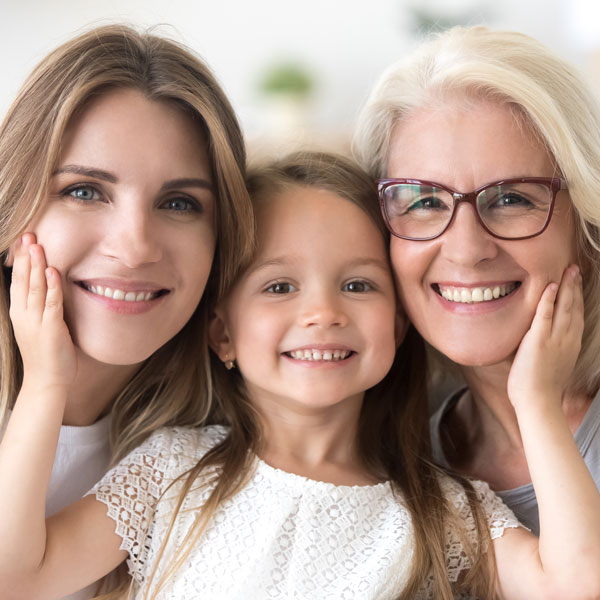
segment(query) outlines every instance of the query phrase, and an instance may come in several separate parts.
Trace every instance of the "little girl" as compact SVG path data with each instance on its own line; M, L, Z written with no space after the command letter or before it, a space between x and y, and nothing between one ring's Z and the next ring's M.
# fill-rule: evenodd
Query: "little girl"
M46 267L41 248L27 239L15 249L14 315L25 366L43 395L22 391L17 403L30 403L53 417L32 427L24 411L15 410L0 451L0 507L6 515L8 500L27 506L28 522L12 522L0 538L0 584L11 598L54 598L94 580L126 559L132 576L131 597L162 599L200 598L407 599L425 597L451 599L453 592L470 591L483 598L494 598L496 584L490 540L498 551L499 594L507 598L577 597L575 586L564 587L564 577L582 581L590 575L580 547L547 543L540 554L537 539L523 528L484 483L453 478L438 471L428 460L423 345L398 309L386 251L387 234L379 214L372 181L340 157L318 154L296 154L255 174L250 181L257 219L256 252L218 304L208 332L215 355L213 397L201 399L211 424L200 428L169 428L158 431L114 468L84 499L45 522L42 505L37 501L45 486L33 461L15 473L10 460L20 443L35 447L40 458L53 452L59 416L69 387L69 348L62 337L61 290L55 271ZM582 324L582 302L578 269L570 267L559 285L549 284L513 367L520 383L513 393L552 400L559 397L578 353ZM575 540L598 528L600 500L577 452L566 446L563 453L573 464L573 480L562 483L582 506L579 520L570 524ZM598 558L597 541L590 536L586 558ZM543 535L551 539L553 528L542 522ZM21 331L26 315L31 331Z

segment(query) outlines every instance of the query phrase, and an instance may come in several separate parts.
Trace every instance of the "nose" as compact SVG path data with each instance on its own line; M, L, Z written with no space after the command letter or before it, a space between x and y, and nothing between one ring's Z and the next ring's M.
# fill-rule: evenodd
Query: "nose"
M345 327L348 323L348 316L343 307L343 301L341 297L333 291L320 291L316 293L309 293L303 305L300 317L300 322L303 327L319 327L325 329L332 327Z
M129 268L135 268L160 261L162 256L161 233L158 229L157 220L153 213L152 207L146 202L124 200L110 215L106 229L107 233L104 242L104 253Z
M466 202L462 202L458 205L453 219L449 227L440 238L442 245L441 251L448 260L462 266L474 266L485 260L493 259L498 254L498 247L496 239L487 232L478 220L474 207Z

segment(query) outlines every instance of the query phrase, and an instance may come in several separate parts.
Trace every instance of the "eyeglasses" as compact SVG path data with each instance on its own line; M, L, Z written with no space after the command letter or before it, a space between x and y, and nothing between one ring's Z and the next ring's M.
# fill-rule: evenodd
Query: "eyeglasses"
M479 222L488 233L497 238L509 240L527 239L541 234L550 222L557 192L568 188L566 182L559 178L528 177L502 180L484 185L469 193L462 193L435 182L413 179L382 179L377 181L381 209L388 228L392 234L403 239L419 241L431 240L442 235L450 225L460 202L467 202L473 206Z

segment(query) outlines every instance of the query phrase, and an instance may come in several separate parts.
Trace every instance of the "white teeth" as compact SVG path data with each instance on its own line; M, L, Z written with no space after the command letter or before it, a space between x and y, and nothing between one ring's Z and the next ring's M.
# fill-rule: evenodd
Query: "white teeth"
M440 294L446 299L453 302L462 303L474 303L485 302L505 296L511 292L517 287L517 283L511 283L492 287L487 287L465 288L445 287L439 286Z
M116 300L124 300L130 302L138 302L151 300L155 293L153 292L136 292L132 291L126 292L122 290L97 285L95 286L86 286L87 290L95 294Z
M298 360L315 361L337 361L345 359L350 355L350 351L344 350L313 350L306 349L302 350L296 350L288 353L291 357Z

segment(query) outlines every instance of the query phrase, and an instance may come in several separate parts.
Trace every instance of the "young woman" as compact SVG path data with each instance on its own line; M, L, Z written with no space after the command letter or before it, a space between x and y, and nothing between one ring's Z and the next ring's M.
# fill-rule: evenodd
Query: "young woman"
M85 499L44 523L43 512L35 500L44 484L38 477L51 449L57 420L72 384L73 354L61 315L61 286L56 271L46 268L42 248L27 235L15 249L14 324L25 361L25 379L34 386L22 388L0 453L0 508L14 515L11 528L0 535L0 581L19 598L50 598L97 577L127 558L134 581L132 597L171 599L202 597L260 599L269 597L386 599L453 598L453 591L469 590L479 597L494 597L495 580L484 559L491 558L490 537L499 548L498 573L505 598L578 598L580 591L561 587L564 576L586 576L588 564L580 559L580 546L561 547L562 535L547 535L556 543L543 549L484 484L445 476L428 462L421 339L411 334L398 350L407 328L404 316L398 312L386 248L387 239L369 178L341 158L311 154L290 157L251 178L257 217L256 253L217 306L210 328L210 341L222 364L215 361L215 405L222 424L195 428L166 428L153 435L106 476ZM520 384L511 389L513 402L531 402L530 415L543 414L545 405L559 397L577 357L582 326L582 300L578 270L570 267L560 284L549 284L513 369ZM600 511L600 496L593 484L579 479L579 455L563 448L573 476L566 482L582 502L578 519L568 513L561 522L578 542L587 534L589 555L599 555L594 533ZM15 438L27 439L32 452L20 456ZM550 469L538 480L541 485L554 476ZM34 390L44 388L44 403ZM208 407L210 397L197 399Z
M26 81L0 128L0 251L4 254L0 306L0 420L5 421L21 388L27 381L8 315L18 318L8 295L16 244L27 230L26 244L44 244L45 259L61 282L64 298L65 336L74 342L72 380L64 408L53 416L59 425L56 458L44 467L52 470L46 502L44 489L37 499L50 515L82 496L102 475L110 464L123 457L161 425L202 423L206 415L195 399L210 388L206 335L206 296L229 284L236 261L250 250L252 215L244 180L245 158L243 142L233 110L206 65L185 48L169 40L116 25L94 29L62 45L44 59Z

